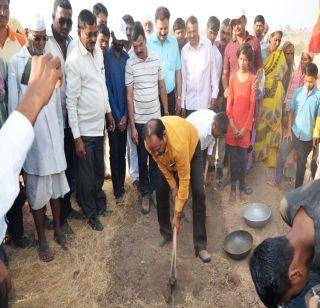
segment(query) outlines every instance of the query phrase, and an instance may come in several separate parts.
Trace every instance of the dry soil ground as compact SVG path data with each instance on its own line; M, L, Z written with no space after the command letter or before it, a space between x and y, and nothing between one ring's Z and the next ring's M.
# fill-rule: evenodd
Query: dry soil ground
M171 251L171 246L158 248L159 233L155 207L148 215L141 215L139 201L136 191L128 185L125 205L121 207L114 205L110 181L105 183L104 187L108 197L110 206L114 211L111 217L102 219L106 229L101 233L92 231L84 222L72 220L70 223L76 232L75 238L70 240L70 249L66 252L61 250L52 240L52 231L48 231L47 235L55 252L55 260L47 264L40 261L35 248L18 250L6 247L10 262L10 270L13 282L13 290L10 301L13 307L166 307L170 305L170 291L168 285ZM222 192L214 188L213 179L206 189L208 249L212 254L212 263L204 264L194 256L192 240L192 223L183 220L182 229L178 237L177 286L175 293L175 303L177 307L259 307L260 303L256 295L248 272L247 259L240 261L233 261L224 253L222 245L224 237L230 232L237 229L244 229L250 231L254 238L254 246L267 237L282 234L287 228L281 220L278 209L279 202L285 191L291 189L286 182L280 190L269 188L265 182L272 177L273 171L267 169L262 165L256 165L248 176L248 181L255 192L244 202L228 203L229 186ZM242 218L242 211L246 204L254 201L264 202L272 208L272 218L268 225L261 230L248 228ZM25 211L26 234L35 232L32 220L26 206ZM187 219L191 221L191 208L188 204L185 211Z

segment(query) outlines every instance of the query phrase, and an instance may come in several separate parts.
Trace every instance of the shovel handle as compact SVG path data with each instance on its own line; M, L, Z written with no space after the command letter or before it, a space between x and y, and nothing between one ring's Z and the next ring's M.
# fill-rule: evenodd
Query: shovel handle
M177 241L177 231L176 227L174 227L173 232L173 242L172 249L171 266L171 272L170 276L175 279L176 277L176 259Z

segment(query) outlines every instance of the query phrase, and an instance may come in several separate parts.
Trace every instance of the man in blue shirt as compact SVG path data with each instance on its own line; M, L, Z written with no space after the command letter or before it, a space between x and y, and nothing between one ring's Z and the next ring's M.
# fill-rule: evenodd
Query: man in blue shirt
M164 7L159 7L155 12L156 31L151 35L147 46L148 50L157 54L160 60L164 77L168 100L168 110L170 115L180 114L181 106L181 91L182 87L181 66L181 62L178 42L175 37L169 34L169 25L170 13L168 9ZM163 109L161 109L161 114L165 115Z
M111 175L114 193L116 201L120 202L121 198L125 193L124 185L126 169L126 149L127 133L126 131L128 119L128 115L125 82L125 68L127 60L129 57L123 48L128 38L123 30L111 32L112 40L112 45L108 51L104 56L104 61L107 87L109 96L109 102L116 125L114 132L110 131L108 132L110 152L110 159Z
M309 63L306 68L306 72L304 80L304 86L297 89L294 94L291 104L291 108L289 116L288 128L278 152L277 161L275 180L272 182L268 182L268 184L276 188L280 183L286 159L293 148L296 150L297 156L297 164L295 188L302 186L305 173L307 158L313 147L316 148L318 141L317 137L313 138L315 125L318 116L320 116L320 92L316 86L317 81L318 69L314 63Z

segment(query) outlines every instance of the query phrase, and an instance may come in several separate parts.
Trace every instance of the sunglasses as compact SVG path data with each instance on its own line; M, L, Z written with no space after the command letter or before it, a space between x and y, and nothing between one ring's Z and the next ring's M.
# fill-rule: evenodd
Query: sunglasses
M31 32L29 32L31 36L32 34L33 38L33 41L37 43L42 42L40 41L47 42L48 40L48 36L46 35L43 36L35 35Z
M63 17L58 20L58 21L61 26L65 25L65 24L69 27L71 27L73 23L71 19L63 18Z

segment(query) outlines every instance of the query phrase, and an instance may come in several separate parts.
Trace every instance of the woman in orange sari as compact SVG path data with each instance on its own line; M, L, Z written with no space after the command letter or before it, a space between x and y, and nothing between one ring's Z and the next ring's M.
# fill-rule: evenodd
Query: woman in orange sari
M255 160L264 162L269 167L275 167L276 163L277 152L282 138L282 106L284 95L283 78L288 69L284 53L279 47L283 34L281 30L280 30L270 32L268 42L267 56L264 61L265 81L265 89L264 96L259 108L259 113L256 124L256 137L254 149Z

